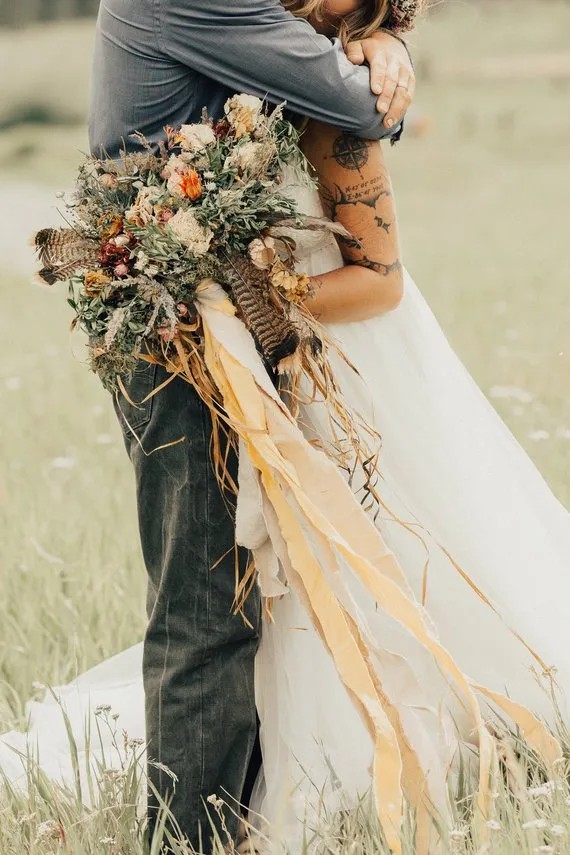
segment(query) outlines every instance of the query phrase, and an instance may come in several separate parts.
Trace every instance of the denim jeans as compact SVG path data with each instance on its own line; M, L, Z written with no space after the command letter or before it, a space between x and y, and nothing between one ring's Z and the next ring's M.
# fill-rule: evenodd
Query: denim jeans
M135 473L140 532L143 554L148 573L147 626L144 644L143 673L146 701L150 829L154 827L157 803L152 787L167 801L183 833L197 849L201 843L207 853L212 832L207 814L216 821L215 812L203 802L211 794L240 801L257 732L254 692L254 661L260 637L260 600L255 588L244 607L250 626L232 610L236 572L243 573L249 556L234 551L233 499L220 491L210 460L211 420L207 409L189 384L177 378L145 403L135 407L119 392L114 403ZM131 401L137 404L169 376L161 367L140 361L132 379L125 384ZM238 821L227 813L226 820L231 834L235 835ZM175 784L165 770L152 764L156 760L177 775ZM235 479L237 466L234 454L227 461Z

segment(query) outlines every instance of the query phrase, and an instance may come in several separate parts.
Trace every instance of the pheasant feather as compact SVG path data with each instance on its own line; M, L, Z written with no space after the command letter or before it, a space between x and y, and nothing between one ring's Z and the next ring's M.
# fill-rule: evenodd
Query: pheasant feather
M276 368L282 360L293 355L300 344L300 337L297 330L282 308L276 305L269 295L265 273L254 266L247 257L235 255L230 261L226 274L226 282L230 287L236 303L243 315L246 325L254 337L264 357L272 368Z
M43 266L37 275L41 283L52 285L58 281L65 281L79 271L100 264L100 251L98 243L82 236L73 229L69 228L56 229L52 228L45 228L37 232L33 238L33 244Z

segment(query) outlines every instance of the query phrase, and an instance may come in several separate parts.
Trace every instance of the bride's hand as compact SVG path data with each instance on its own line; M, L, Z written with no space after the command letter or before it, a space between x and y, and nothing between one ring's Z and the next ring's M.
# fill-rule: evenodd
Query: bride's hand
M346 50L348 59L354 64L359 65L366 63L370 66L372 92L379 95L377 108L380 113L385 113L384 123L387 128L392 127L402 119L411 103L415 89L415 74L410 55L405 45L401 40L386 32L380 31L365 39L349 43Z

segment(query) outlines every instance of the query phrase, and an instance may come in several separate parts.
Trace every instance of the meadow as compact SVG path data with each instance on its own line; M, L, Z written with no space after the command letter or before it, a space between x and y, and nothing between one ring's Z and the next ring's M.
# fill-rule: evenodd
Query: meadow
M0 574L0 731L24 725L26 702L46 684L62 684L86 668L140 640L144 627L144 570L138 540L132 475L110 400L82 363L82 342L69 334L70 314L62 292L31 286L29 260L23 247L28 231L54 217L55 191L71 185L75 166L86 145L85 126L92 22L75 23L0 34L0 74L14 84L0 97ZM570 4L563 0L450 2L437 8L411 39L420 82L407 136L389 155L401 222L406 263L461 357L564 504L570 506L570 399L566 392L569 372L570 268L567 232L570 69ZM49 799L38 809L16 799L0 810L0 854L53 851L33 844L35 827L49 815ZM514 808L509 834L497 833L489 853L569 852L567 838L525 834ZM382 852L378 839L359 831L345 847L330 843L326 852ZM538 804L551 825L570 825L570 809L561 796L556 805ZM137 853L136 844L104 848L86 838L69 852ZM450 839L450 852L476 852L466 835ZM35 815L30 829L16 813Z

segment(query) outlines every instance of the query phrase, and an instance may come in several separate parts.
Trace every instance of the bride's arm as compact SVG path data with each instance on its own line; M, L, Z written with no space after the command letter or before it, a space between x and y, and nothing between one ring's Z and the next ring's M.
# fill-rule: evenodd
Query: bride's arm
M303 138L303 149L318 175L325 214L345 227L355 240L339 239L339 244L346 266L313 278L316 287L307 304L311 311L324 322L358 321L379 315L396 308L403 295L403 270L401 262L396 213L390 180L380 143L360 139L327 125L311 121Z

